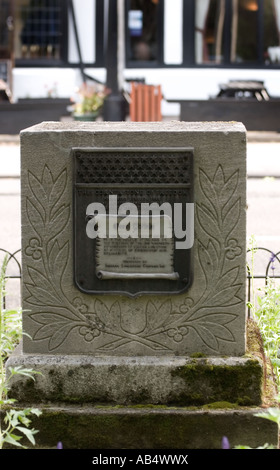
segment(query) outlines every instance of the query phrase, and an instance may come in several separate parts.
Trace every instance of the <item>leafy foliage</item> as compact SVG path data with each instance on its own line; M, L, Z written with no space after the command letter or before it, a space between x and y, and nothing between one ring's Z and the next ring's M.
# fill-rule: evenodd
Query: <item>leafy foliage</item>
M278 387L280 387L280 351L279 347L280 331L280 285L278 285L273 277L267 278L265 288L258 290L259 295L256 294L254 283L254 259L257 251L255 237L251 237L249 244L251 255L251 268L248 268L251 276L252 288L252 295L253 299L249 306L252 314L258 325L262 337L265 353L270 360L275 372Z
M266 289L265 295L261 296L258 296L258 301L259 307L256 309L255 314L263 340L265 350L274 368L278 385L280 385L280 356L279 352L280 324L280 286L276 285L273 279L269 279L265 291Z
M275 372L278 388L280 387L280 351L279 347L280 329L280 286L276 284L275 279L271 278L268 278L264 291L258 290L263 294L256 296L254 285L254 258L257 250L255 238L252 236L250 239L249 246L251 253L251 268L248 268L252 281L252 286L253 300L249 305L252 314L257 323L262 337L265 353L270 360ZM255 416L275 422L280 430L280 409L277 407L271 407L261 412L255 414ZM256 448L258 449L274 449L275 447L267 443L262 446ZM234 447L237 449L252 449L248 446L241 445ZM257 296L257 305L255 299Z
M18 374L24 375L34 380L35 371L21 367L9 368L8 374L6 374L5 367L5 362L8 356L13 350L20 338L22 333L21 328L21 318L20 311L8 311L3 308L5 292L6 271L9 258L6 256L1 267L0 276L0 414L5 407L5 414L3 421L6 427L3 429L0 420L0 449L2 449L5 443L19 447L25 447L19 442L24 435L34 446L35 442L34 436L38 431L29 427L31 423L30 415L34 415L39 416L42 412L35 408L27 408L23 410L7 409L6 408L11 406L15 401L8 398L8 393L10 384L12 377Z

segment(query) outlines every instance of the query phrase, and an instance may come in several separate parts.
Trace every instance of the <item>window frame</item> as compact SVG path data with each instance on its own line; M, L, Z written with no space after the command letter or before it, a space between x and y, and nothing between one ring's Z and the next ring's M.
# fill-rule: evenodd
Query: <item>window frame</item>
M68 37L68 26L67 11L68 13L67 6L67 0L60 0L62 5L61 6L61 41L60 46L61 48L60 59L56 59L34 58L35 59L27 58L15 58L14 62L16 67L27 67L25 68L34 67L60 67L64 65L67 54L68 49L67 45L63 39L64 37ZM14 0L15 5L17 0ZM14 5L14 9L17 7Z
M264 27L264 0L258 0L257 33L257 60L248 62L245 61L238 63L230 61L231 33L232 11L232 0L226 0L224 41L225 55L222 63L208 63L196 64L195 59L195 0L184 0L183 5L183 36L182 40L183 54L183 59L181 64L164 64L164 33L163 29L164 21L164 0L161 0L158 14L159 24L159 53L158 60L154 61L133 61L128 59L129 55L128 16L129 0L125 1L125 33L126 39L125 43L126 53L126 68L182 68L194 68L201 69L207 68L257 69L280 69L280 64L266 64L263 59Z
M159 1L158 16L158 56L156 60L150 61L130 60L128 52L130 47L128 29L128 22L129 0L125 0L125 66L127 69L136 68L142 69L147 68L202 68L267 69L280 69L280 63L272 63L266 64L263 59L264 27L264 0L257 0L259 4L257 22L257 61L235 63L230 61L231 30L232 12L232 4L231 0L226 0L225 25L224 37L225 55L223 62L219 64L215 63L205 63L199 64L195 63L195 43L194 39L195 23L195 0L188 0L183 2L183 38L182 36L183 58L181 64L168 64L164 63L164 0ZM43 67L49 68L60 67L80 68L81 63L73 63L68 60L68 24L69 20L68 13L68 0L60 0L62 5L61 12L61 28L62 32L61 45L61 59L44 59L16 58L14 62L16 67L36 68ZM105 66L104 55L104 0L96 0L96 16L95 20L96 50L96 59L94 63L84 63L84 67L101 68ZM17 1L13 0L13 4Z
M45 59L15 58L15 67L20 68L53 68L57 67L64 68L78 68L82 65L78 62L73 63L68 60L68 54L69 42L68 38L69 28L69 4L68 0L60 0L61 4L61 50L60 59ZM84 67L91 67L99 68L104 67L104 4L103 0L96 0L95 32L96 55L94 63L83 62Z
M126 53L125 56L126 68L162 68L168 66L164 62L164 53L163 49L164 45L164 36L163 38L164 30L163 26L164 24L164 0L160 0L158 6L157 20L158 20L157 32L158 46L158 58L155 60L146 61L134 60L127 59L130 55L130 46L128 24L128 18L129 6L130 0L125 0L125 49Z
M257 27L257 57L256 61L245 61L238 63L230 61L231 34L232 12L232 0L225 0L226 4L225 19L225 45L224 43L225 53L224 61L220 64L214 63L195 64L194 47L195 13L195 0L189 0L183 4L183 12L184 32L187 28L190 32L185 34L183 40L183 62L179 67L198 68L213 68L254 69L280 69L280 64L265 64L263 58L264 30L264 0L258 0ZM186 51L188 42L188 40L191 45L191 52Z

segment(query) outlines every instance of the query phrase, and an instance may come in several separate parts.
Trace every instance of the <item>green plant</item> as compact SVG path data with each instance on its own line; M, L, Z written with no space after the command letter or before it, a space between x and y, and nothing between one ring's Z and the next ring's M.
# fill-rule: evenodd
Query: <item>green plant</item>
M18 344L22 336L22 314L21 309L17 310L2 310L1 312L2 314L0 319L1 337L1 354L4 362Z
M269 444L264 444L263 446L259 446L255 448L250 447L250 446L240 445L233 447L236 449L261 449L265 450L270 449L275 449L275 447Z
M79 97L78 101L74 104L73 109L75 114L81 114L94 113L99 111L102 107L105 99L108 94L107 90L103 86L99 85L94 86L94 85L91 86L84 83L83 84L78 91L78 95Z
M19 441L25 436L34 446L35 442L34 436L38 431L29 428L31 422L30 415L40 416L41 411L35 408L27 408L23 410L10 409L11 405L16 401L8 398L8 394L10 383L13 377L18 374L24 375L34 379L35 371L21 367L9 368L8 373L6 375L5 363L8 356L12 351L19 340L21 336L21 324L19 311L8 311L3 307L4 303L6 279L6 271L9 258L6 256L2 264L0 274L0 449L2 449L5 443L15 446L24 447ZM4 413L3 424L1 419Z
M252 301L248 303L252 315L257 324L260 331L266 356L268 357L273 367L278 387L280 387L280 351L279 347L280 331L280 286L276 283L274 278L270 277L266 279L266 286L262 289L258 288L259 295L256 294L254 282L254 268L255 254L257 251L255 238L252 236L249 241L249 247L251 254L251 267L248 266L248 271L251 277L252 297ZM275 257L273 254L270 261L272 269L274 268L273 263Z
M265 288L265 292L257 298L258 304L258 308L255 309L255 317L261 333L266 354L269 358L274 369L275 374L278 387L280 386L280 364L279 349L280 327L280 286L276 284L273 279L268 279L267 284Z
M248 262L247 267L247 269L248 273L251 278L251 283L252 301L248 302L247 304L251 311L254 316L255 308L255 292L254 275L254 271L255 255L257 251L257 247L256 240L253 234L249 239L249 243L248 243L250 254L251 252L251 267Z
M276 407L271 407L263 411L255 414L254 416L262 418L267 419L276 423L278 427L278 433L280 430L280 409ZM275 446L267 443L262 446L257 447L257 449L275 449ZM239 445L234 447L236 448L234 449L251 449L253 448L249 446Z
M248 305L255 321L257 322L261 335L265 352L273 367L276 378L277 385L279 391L280 383L280 352L279 348L280 328L280 286L276 284L274 277L266 279L266 284L264 289L258 289L261 295L256 296L254 284L254 268L255 254L257 251L255 238L252 236L249 242L249 249L251 253L251 267L248 266L248 271L251 277L252 295L252 300ZM280 411L279 407L269 407L264 411L255 414L255 416L270 420L276 423L278 427L278 432L280 432ZM262 446L257 447L257 449L275 449L275 447L267 443ZM234 449L252 449L250 446L238 445ZM273 269L274 255L273 254L270 261Z
M278 426L279 429L280 427L280 409L275 407L271 407L267 409L266 410L259 413L256 413L255 416L270 420L271 421L275 422Z

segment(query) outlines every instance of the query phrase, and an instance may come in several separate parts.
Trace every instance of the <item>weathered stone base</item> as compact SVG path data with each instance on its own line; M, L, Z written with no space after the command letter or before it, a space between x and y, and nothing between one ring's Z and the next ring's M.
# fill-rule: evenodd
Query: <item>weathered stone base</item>
M39 432L36 436L36 448L56 448L57 443L61 440L64 449L220 449L223 435L228 437L231 447L241 444L253 447L261 446L268 443L277 447L277 424L253 415L261 409L254 408L216 409L207 408L193 409L158 407L94 407L73 405L54 407L50 405L41 407L43 413L40 418L33 419L32 424Z
M23 375L15 375L11 384L10 398L15 398L19 407L34 406L42 410L42 416L32 419L32 426L40 431L36 436L36 447L41 448L55 448L58 441L63 441L63 448L74 449L220 449L222 436L227 436L232 447L241 444L256 448L267 443L278 446L278 429L275 423L254 416L261 408L263 401L263 365L260 360L247 357L210 358L200 357L169 357L165 358L147 357L126 358L122 357L98 357L83 355L55 355L23 354L19 346L8 360L5 368L22 366L42 373L35 376L35 381Z
M43 403L49 401L57 403L87 403L103 405L119 405L126 406L135 405L198 406L220 401L230 402L238 405L257 406L262 403L262 383L263 371L261 363L257 359L245 358L231 358L136 357L132 358L116 357L98 357L83 355L42 355L23 354L18 348L8 360L7 367L22 366L40 372L35 381L23 375L14 376L9 395L20 402L31 403L38 402Z

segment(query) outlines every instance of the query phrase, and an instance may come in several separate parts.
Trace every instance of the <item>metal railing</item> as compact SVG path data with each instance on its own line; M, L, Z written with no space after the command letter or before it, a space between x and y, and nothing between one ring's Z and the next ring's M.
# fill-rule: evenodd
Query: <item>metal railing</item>
M247 250L248 257L251 257L251 260L247 262L247 299L248 305L252 300L252 286L253 282L264 281L264 288L267 284L268 278L280 279L280 251L275 253L271 250L264 247L255 247ZM0 264L6 255L8 259L6 275L6 280L20 280L22 276L21 259L20 261L21 252L21 248L12 253L7 250L0 248ZM261 258L262 273L255 274L255 267L256 259L260 254L262 259ZM6 298L4 295L4 309L6 304ZM248 317L250 317L250 307L248 307ZM253 263L253 258L255 258Z
M260 280L264 281L264 287L267 285L268 279L280 279L280 251L276 252L276 253L271 250L264 247L255 247L247 250L247 252L251 257L251 266L249 260L247 263L247 291L248 313L248 319L250 316L250 304L252 300L252 287L253 280L256 284ZM261 274L257 274L255 265L256 261L256 257L261 254L261 258L262 270L264 268L264 272ZM264 256L266 259L265 261Z
M19 249L12 253L7 250L0 248L0 258L1 264L6 256L7 256L7 267L5 277L6 281L10 280L14 280L16 279L20 280L22 276L22 271L20 257L21 253L21 249ZM3 300L3 308L6 308L6 296L4 293ZM19 287L19 294L20 292L20 285Z

